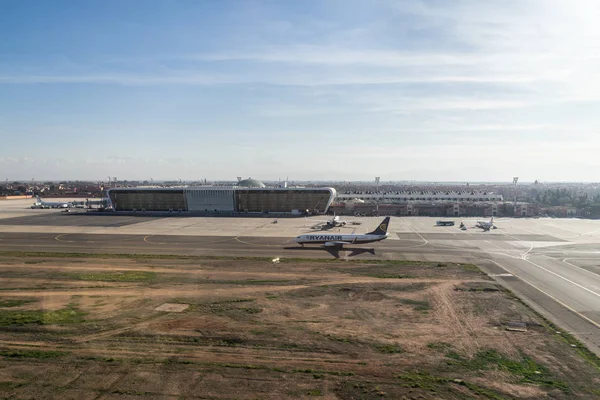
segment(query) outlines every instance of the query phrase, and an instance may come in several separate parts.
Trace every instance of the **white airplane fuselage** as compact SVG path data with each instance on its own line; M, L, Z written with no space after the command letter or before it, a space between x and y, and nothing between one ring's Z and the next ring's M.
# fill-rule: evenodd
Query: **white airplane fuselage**
M42 200L38 197L35 203L30 207L33 208L69 208L72 206L71 203L67 202L46 202Z
M476 225L476 227L483 229L486 231L491 230L489 229L494 228L493 220L493 216L490 221L478 221Z
M388 232L383 235L359 234L309 234L301 235L293 239L294 242L304 245L305 244L323 244L326 246L336 246L340 243L349 244L362 244L375 242L383 240L388 237Z
M341 220L339 216L335 216L332 218L333 219L326 222L326 225L332 227L344 226L346 225L346 221Z
M345 245L370 243L383 240L389 236L387 232L390 219L389 215L379 224L374 231L363 234L303 234L293 239L293 241L303 246L306 244L322 244L326 247L332 247L341 248Z

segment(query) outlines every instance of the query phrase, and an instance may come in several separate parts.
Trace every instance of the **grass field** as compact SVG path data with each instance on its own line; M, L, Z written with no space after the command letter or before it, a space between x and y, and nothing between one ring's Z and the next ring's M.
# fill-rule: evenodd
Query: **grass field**
M145 398L176 399L272 399L295 398L348 399L410 399L599 398L600 362L568 334L560 332L484 275L473 265L419 262L282 260L278 265L264 259L146 257L91 257L37 254L22 255L0 254L0 398L117 399ZM510 322L523 322L527 331L506 330ZM178 312L155 311L165 304Z

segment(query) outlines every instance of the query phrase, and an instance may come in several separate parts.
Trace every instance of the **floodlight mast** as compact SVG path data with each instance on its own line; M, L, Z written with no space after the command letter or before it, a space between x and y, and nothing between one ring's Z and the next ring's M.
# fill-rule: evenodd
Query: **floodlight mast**
M379 187L380 177L375 177L376 187L376 212L378 216L379 214Z
M513 177L514 193L514 210L516 216L517 197L517 184L519 177Z

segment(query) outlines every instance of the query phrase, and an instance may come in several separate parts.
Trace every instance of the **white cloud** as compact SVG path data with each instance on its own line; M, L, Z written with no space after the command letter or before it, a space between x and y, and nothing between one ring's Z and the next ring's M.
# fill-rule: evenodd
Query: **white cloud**
M275 21L266 30L281 36L238 47L224 46L222 51L198 53L183 50L180 54L147 54L129 59L107 56L106 61L58 63L52 66L9 69L10 62L0 68L0 84L82 84L142 86L224 86L223 92L214 91L216 96L231 96L231 102L223 101L223 115L231 114L211 127L216 136L232 139L207 140L209 128L198 133L188 126L189 141L198 144L195 157L189 148L154 149L154 159L135 147L133 156L119 155L80 161L87 175L152 175L156 179L177 177L196 178L201 167L202 175L215 177L238 176L241 169L273 179L272 171L296 172L303 178L318 177L323 171L346 178L348 159L363 161L352 175L375 174L384 159L387 173L398 179L436 178L425 171L447 176L450 170L458 178L484 179L482 173L497 174L489 180L514 173L503 168L535 172L536 178L554 180L567 175L591 181L600 145L600 117L589 111L600 95L600 1L525 0L488 1L470 0L428 2L407 0L401 2L389 1L374 20L351 26L335 21L336 14L327 15L334 23L323 22L323 37L310 38L310 29L286 43L285 36L315 26L316 21ZM115 120L110 128L57 126L56 131L71 129L75 134L102 137L105 131L129 133ZM26 167L26 160L10 156L0 158L0 164L34 173L35 169ZM249 86L260 87L242 105L236 104L237 95ZM72 172L72 167L53 161L55 174ZM363 146L373 139L389 145L378 147ZM155 129L156 136L169 131L168 123ZM294 151L282 150L281 143L293 143ZM194 105L190 100L177 105L190 110ZM342 137L352 144L347 147L335 140ZM205 116L189 120L203 124ZM30 164L40 169L41 160ZM263 130L258 139L251 133ZM281 132L279 143L273 140Z

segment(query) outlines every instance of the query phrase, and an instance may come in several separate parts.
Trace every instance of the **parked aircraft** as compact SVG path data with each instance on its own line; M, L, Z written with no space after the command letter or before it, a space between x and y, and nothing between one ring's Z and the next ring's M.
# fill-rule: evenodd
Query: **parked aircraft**
M344 226L348 224L353 225L361 225L362 223L363 222L351 221L353 222L348 222L344 220L340 219L340 217L336 215L335 214L331 220L323 221L319 221L319 224L314 226L313 229L330 229L336 227L340 227Z
M32 209L37 208L45 209L46 208L69 208L73 206L73 204L69 202L48 202L44 201L38 196L36 196L36 201L31 207Z
M387 230L389 225L390 217L386 217L373 232L362 234L307 234L301 235L293 239L294 242L299 243L302 247L305 244L322 244L326 247L332 247L341 248L345 245L356 244L364 244L383 240L387 238L388 236Z
M493 217L491 217L490 221L478 221L476 225L476 227L483 229L484 232L486 232L490 230L491 229L497 229L497 228L493 223Z

